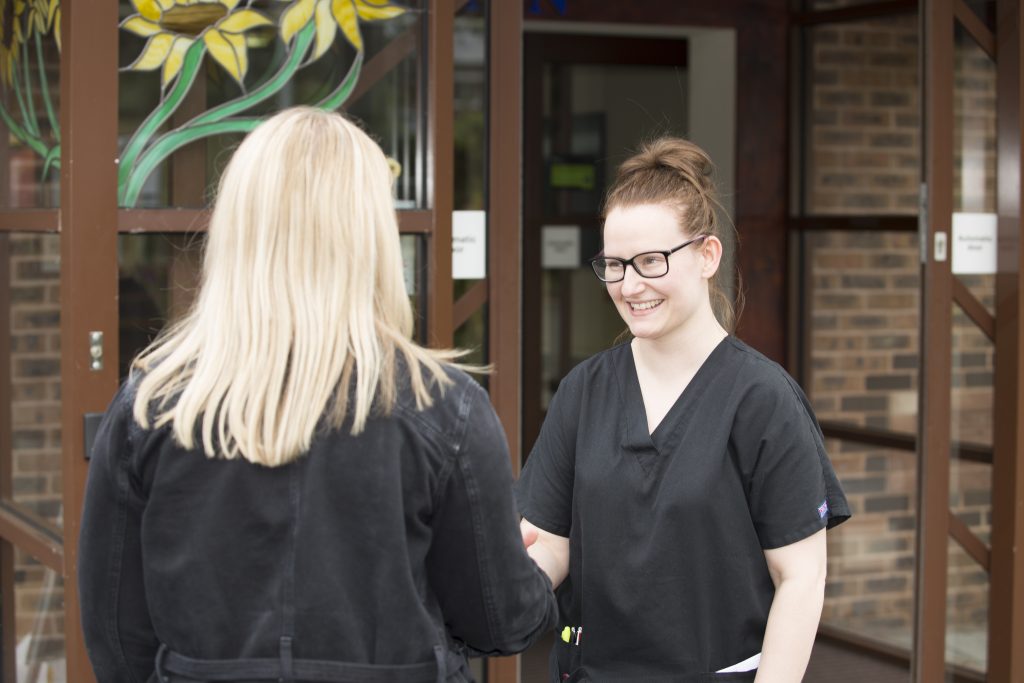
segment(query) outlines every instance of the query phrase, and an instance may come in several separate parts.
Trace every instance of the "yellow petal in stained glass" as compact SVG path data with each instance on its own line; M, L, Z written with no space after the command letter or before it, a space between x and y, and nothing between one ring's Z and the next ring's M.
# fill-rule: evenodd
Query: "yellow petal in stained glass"
M132 0L133 5L141 16L152 21L160 20L163 10L167 9L166 3L159 0Z
M299 0L285 11L281 19L281 36L285 43L289 43L295 34L307 25L312 18L314 12L315 0Z
M137 35L147 37L155 35L163 31L159 24L138 15L133 15L122 22L121 28Z
M272 25L272 21L258 12L248 9L244 9L231 14L226 17L216 25L216 29L223 32L232 33L240 33L256 27Z
M171 52L171 48L176 38L172 34L162 33L151 38L147 43L139 57L128 68L131 70L152 70L157 68L164 64Z
M357 14L351 0L332 0L332 13L338 25L342 30L348 40L358 51L362 51L363 47L362 40L358 25Z
M239 34L225 33L215 29L210 29L203 34L203 39L212 57L240 84L245 76L248 66L245 37Z
M185 54L194 42L192 39L179 36L175 38L169 54L163 65L161 84L164 87L171 83L181 70L184 60Z
M313 55L314 60L322 56L330 47L333 43L337 32L337 26L332 15L330 4L322 1L317 4L315 16L316 28L316 43Z
M240 0L217 0L227 8L229 12L236 8Z
M359 18L369 21L388 19L393 18L402 14L406 11L404 7L383 3L378 4L364 0L354 0L354 2Z

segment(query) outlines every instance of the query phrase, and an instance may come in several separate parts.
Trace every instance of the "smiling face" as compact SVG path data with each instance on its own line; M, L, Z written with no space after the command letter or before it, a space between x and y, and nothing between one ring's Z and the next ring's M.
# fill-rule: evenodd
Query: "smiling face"
M660 340L677 336L692 324L715 319L710 305L709 280L717 270L722 247L716 237L708 237L668 256L668 274L658 278L646 278L639 276L633 267L627 266L623 281L607 284L608 292L633 336L639 339ZM607 215L604 230L604 255L627 260L642 252L668 251L697 236L684 234L676 212L667 206L656 204L643 204L635 206L614 208Z

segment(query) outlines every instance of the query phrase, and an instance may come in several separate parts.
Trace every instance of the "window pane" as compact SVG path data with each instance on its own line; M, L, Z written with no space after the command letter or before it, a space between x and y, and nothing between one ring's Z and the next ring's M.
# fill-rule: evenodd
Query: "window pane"
M4 391L10 398L10 404L2 408L10 411L11 429L9 451L1 453L2 465L11 475L12 488L8 499L30 515L56 527L62 526L61 432L60 285L59 237L54 234L26 233L0 234L0 271L8 274L0 283L0 304L7 316L10 338L10 357L0 361L8 364L10 384Z
M810 366L806 370L805 384L819 419L916 434L918 395L920 277L918 263L917 240L915 233L819 231L805 235L806 299Z
M946 652L947 674L945 680L952 683L966 679L955 674L955 668L982 675L978 680L983 680L987 667L989 584L988 573L972 559L952 537L948 542L948 575L946 629Z
M918 31L915 14L868 21L817 26L807 31L807 81L811 90L804 116L806 171L804 178L805 212L815 214L913 214L917 212L920 166L918 104L920 95L917 70Z
M4 588L14 587L12 597L14 617L13 630L15 683L67 683L64 629L64 605L63 578L52 570L43 566L19 550L11 550L9 545L4 542L4 555L13 554L13 582ZM5 572L10 571L11 567L7 565Z
M199 280L202 246L206 236L197 234L121 234L118 239L119 263L119 328L120 378L126 378L133 358L149 344L168 322L177 320L190 306L195 296Z
M826 625L909 650L912 646L916 517L916 458L914 452L889 450L830 439L826 445L853 512L851 520L828 532L828 578L822 621Z
M454 210L485 210L485 185L487 177L487 159L486 118L488 114L488 80L485 2L466 3L456 14L454 32L454 54L455 66L454 89L455 96L454 105Z
M349 110L400 164L399 200L417 207L422 199L422 111L422 2L401 2L406 11L391 18L360 18L357 36L342 31L330 14L317 14L301 26L296 21L298 4L261 0L238 4L224 0L200 3L167 0L154 21L143 17L129 0L121 0L120 64L120 205L144 207L201 207L207 205L221 172L241 138L263 118L286 107L303 104ZM242 26L243 41L233 48L234 59L215 60L206 47L225 25ZM153 33L173 41L171 51L160 51L147 35Z
M54 35L55 21L59 27L60 8L50 17L45 3L12 2L3 4L0 45L0 129L5 131L0 148L0 166L6 170L7 187L0 190L0 208L48 208L59 206L59 130L60 50Z

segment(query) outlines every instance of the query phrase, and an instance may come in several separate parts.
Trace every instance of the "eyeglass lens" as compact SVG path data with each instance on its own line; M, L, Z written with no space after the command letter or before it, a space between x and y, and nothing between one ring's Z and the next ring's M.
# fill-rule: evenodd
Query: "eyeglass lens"
M630 262L640 275L646 277L659 277L667 274L668 266L666 255L656 252L636 255ZM623 278L626 263L617 259L607 258L598 258L593 261L595 271L600 279L608 281L615 281Z

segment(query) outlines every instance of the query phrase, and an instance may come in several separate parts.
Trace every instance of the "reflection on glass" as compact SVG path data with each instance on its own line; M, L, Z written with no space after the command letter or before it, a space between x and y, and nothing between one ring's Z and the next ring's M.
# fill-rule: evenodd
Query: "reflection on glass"
M349 108L400 164L406 179L399 182L400 199L418 200L415 170L419 161L416 135L419 128L419 39L422 11L419 2L356 4L357 22L339 22L331 12L305 12L313 3L282 3L275 0L254 0L242 4L225 0L196 3L184 0L171 0L139 9L134 2L122 0L120 106L119 204L126 207L203 206L238 140L269 114L293 105L304 104L330 109ZM392 70L363 69L385 50L384 63L398 63ZM374 84L361 78L369 72L381 76Z
M965 0L966 4L991 32L996 32L997 22L996 4L995 0Z
M63 519L61 466L61 388L59 280L60 276L59 237L53 234L29 233L6 234L9 280L0 284L0 306L9 307L11 358L2 360L10 364L11 453L1 453L2 464L12 475L12 499L23 508L59 528Z
M807 82L810 90L804 128L806 172L803 176L806 214L916 214L920 179L918 51L918 26L914 13L881 19L817 26L807 30ZM850 2L819 2L815 7L822 9Z
M0 27L0 127L10 142L0 147L0 164L6 166L10 185L0 195L7 197L3 208L46 208L59 206L60 133L59 114L60 69L60 48L58 32L61 11L59 2L50 7L48 2L4 2Z
M993 373L995 358L993 343L968 319L957 305L952 304L953 328L952 332L951 421L951 441L991 447L993 442L993 398L994 394Z
M168 322L173 322L188 310L195 296L201 265L201 253L205 235L193 234L163 234L119 234L119 320L120 375L123 380L127 375L132 359L152 341Z
M402 234L400 238L403 263L403 275L407 292L409 296L414 316L414 329L413 338L420 343L425 343L426 315L425 268L425 248L423 236L414 234Z
M912 233L815 231L806 234L805 279L810 284L807 293L810 365L808 369L807 390L819 419L915 434L917 427L920 281L916 235Z
M15 639L14 648L16 683L67 683L64 628L64 597L62 577L50 569L44 567L20 551L15 551L14 609L15 621Z
M488 329L487 331L489 305L485 303L470 316L463 325L456 329L454 336L454 347L470 352L461 359L467 363L481 365L488 363ZM476 376L476 379L486 386L487 375Z
M996 207L996 69L993 61L963 29L957 28L954 55L954 212L994 212Z
M989 583L987 572L972 559L952 537L948 542L948 576L946 630L946 661L948 666L946 680L950 682L964 680L954 674L957 668L974 673L984 673L987 669Z
M829 439L826 446L854 514L850 520L828 533L828 578L822 624L910 650L912 644L916 521L916 458L913 452L888 450Z
M598 281L590 266L571 269L545 269L542 278L541 405L545 411L560 381L574 366L598 352L609 348L626 333L626 326L610 299L605 286Z
M541 356L540 407L545 410L560 380L580 361L613 345L625 327L601 283L595 277L588 260L600 250L600 208L608 184L619 164L636 151L642 142L663 135L687 135L688 76L685 68L674 66L571 63L547 63L543 73L543 211L546 225L541 228L541 244L558 234L557 242L573 245L561 248L562 257L541 257ZM685 43L679 42L680 55L684 54Z
M486 127L487 105L486 19L483 1L465 4L456 15L454 30L454 59L455 65L454 88L454 210L484 210L487 157Z
M608 65L556 63L544 65L544 130L543 145L546 179L544 190L544 215L597 214L608 183L619 165L638 148L641 142L665 135L685 136L688 129L687 110L688 85L686 70L677 66L629 65Z

